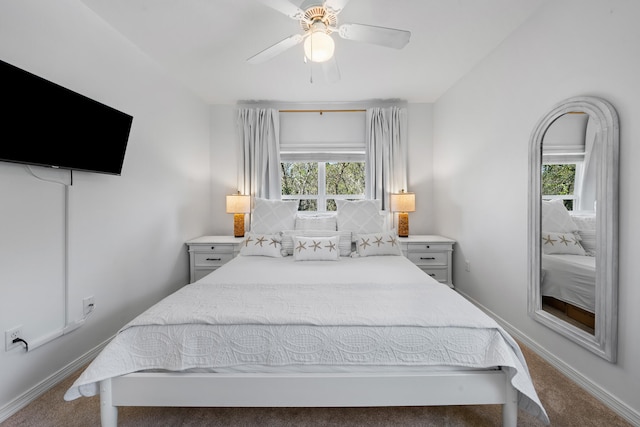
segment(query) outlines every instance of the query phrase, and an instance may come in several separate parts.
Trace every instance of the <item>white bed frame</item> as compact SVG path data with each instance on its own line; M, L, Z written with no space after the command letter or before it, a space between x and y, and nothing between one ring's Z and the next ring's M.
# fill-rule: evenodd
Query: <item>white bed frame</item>
M118 418L118 406L229 407L337 407L414 406L493 404L502 404L502 422L504 427L515 427L517 423L518 408L517 404L518 392L511 384L505 370L432 371L421 373L366 373L262 374L150 373L134 373L100 381L101 421L103 427L116 427Z

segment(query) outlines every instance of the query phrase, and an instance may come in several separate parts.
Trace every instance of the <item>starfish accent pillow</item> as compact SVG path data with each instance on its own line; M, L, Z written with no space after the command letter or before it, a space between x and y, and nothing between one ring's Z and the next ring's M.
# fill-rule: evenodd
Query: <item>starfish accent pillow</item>
M266 234L248 233L242 242L240 248L240 255L245 256L257 256L278 257L282 257L281 248L282 246L281 241L282 239L281 234L266 235Z
M340 255L339 248L339 236L325 237L312 237L294 236L293 241L293 252L294 260L299 261L311 261L315 260L324 261L334 261L338 260Z
M542 237L542 248L544 254L561 254L586 255L585 251L579 241L578 237L573 233L568 233L546 232L544 231L541 233Z
M363 257L366 256L391 255L403 255L398 241L398 237L395 233L389 232L385 232L383 233L359 234L356 235L356 250L358 255Z

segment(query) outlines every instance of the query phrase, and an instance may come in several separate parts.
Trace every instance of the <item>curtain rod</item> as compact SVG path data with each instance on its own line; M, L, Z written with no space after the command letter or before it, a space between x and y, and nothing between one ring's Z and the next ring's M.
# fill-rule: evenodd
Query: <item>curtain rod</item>
M285 113L318 113L322 114L325 112L339 112L343 113L350 112L366 112L366 109L283 109L278 112Z

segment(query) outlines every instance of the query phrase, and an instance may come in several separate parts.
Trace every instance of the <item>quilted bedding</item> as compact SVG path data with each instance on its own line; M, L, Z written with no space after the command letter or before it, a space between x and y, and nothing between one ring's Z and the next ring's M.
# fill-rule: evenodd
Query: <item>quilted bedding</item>
M443 366L447 367L480 368L502 367L508 371L513 385L519 390L519 406L545 421L549 421L532 384L524 358L514 340L494 321L450 288L435 281L402 256L384 256L360 258L342 258L338 261L295 262L292 257L274 258L239 256L213 273L165 298L125 326L76 381L64 396L68 400L97 394L99 380L138 371L159 369L179 371L197 368L212 371L230 369L269 370L308 366L328 370L356 368L369 370Z

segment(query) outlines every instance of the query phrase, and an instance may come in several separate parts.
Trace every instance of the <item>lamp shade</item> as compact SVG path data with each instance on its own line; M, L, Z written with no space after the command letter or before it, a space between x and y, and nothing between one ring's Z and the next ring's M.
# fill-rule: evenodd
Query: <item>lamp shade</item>
M415 193L407 193L403 190L399 193L394 193L390 195L390 207L391 211L396 212L415 212Z
M235 194L233 195L226 195L226 213L230 213L234 214L239 213L250 213L251 197L248 195Z
M315 30L304 40L304 50L306 58L314 62L324 62L330 59L334 55L335 44L333 38L325 32L321 30Z

